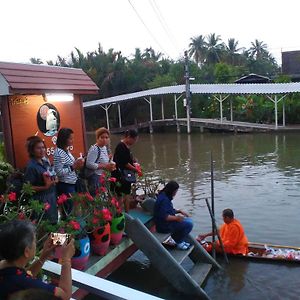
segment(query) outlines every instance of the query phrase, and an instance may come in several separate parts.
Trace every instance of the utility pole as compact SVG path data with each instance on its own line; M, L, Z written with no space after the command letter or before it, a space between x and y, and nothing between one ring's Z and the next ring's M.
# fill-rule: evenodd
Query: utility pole
M188 55L187 51L184 52L185 60L185 77L184 75L186 82L186 104L187 122L187 133L190 134L191 132L191 125L190 110L191 106L190 87L190 81L189 72L188 59Z

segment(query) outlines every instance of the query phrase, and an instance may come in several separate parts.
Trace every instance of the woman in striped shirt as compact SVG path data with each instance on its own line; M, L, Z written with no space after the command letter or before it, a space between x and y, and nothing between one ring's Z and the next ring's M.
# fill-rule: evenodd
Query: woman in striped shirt
M110 156L108 152L108 147L110 140L110 133L108 129L102 127L96 130L96 144L92 145L89 150L87 155L86 162L86 167L89 173L88 176L88 183L89 191L92 196L95 196L100 186L99 176L102 174L104 170L111 172L115 169L115 163L110 160Z
M57 175L59 181L57 185L57 195L66 194L71 194L76 192L76 182L78 178L75 171L83 167L84 163L84 159L82 158L75 159L71 153L69 149L73 144L74 134L72 129L68 128L61 128L58 133L56 145L57 147L54 152L54 168ZM72 209L72 202L67 202L65 206L66 212L70 213Z

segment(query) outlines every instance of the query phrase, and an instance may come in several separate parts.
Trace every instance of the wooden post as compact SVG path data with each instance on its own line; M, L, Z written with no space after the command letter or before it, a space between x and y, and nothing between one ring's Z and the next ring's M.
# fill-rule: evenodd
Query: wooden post
M278 102L277 95L275 95L274 103L275 105L275 129L278 129Z
M283 103L282 102L283 107L282 105L283 112L282 110L283 116L282 117L283 127L287 126L286 125L285 116L285 103L284 99L282 99Z
M211 153L211 206L212 214L213 218L215 216L214 203L214 172L213 157L212 150ZM212 239L213 246L212 249L212 255L214 259L216 258L216 254L214 245L215 241L215 230L216 230L214 222L212 220L212 234L213 232Z
M162 120L166 119L165 118L164 113L164 100L162 95L161 100L161 110Z

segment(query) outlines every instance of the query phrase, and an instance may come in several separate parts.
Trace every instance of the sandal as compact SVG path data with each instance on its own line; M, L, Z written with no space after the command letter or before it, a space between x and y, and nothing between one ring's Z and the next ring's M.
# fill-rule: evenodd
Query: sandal
M187 246L185 242L180 242L182 243L177 243L176 246L177 249L182 250L188 250L189 246Z

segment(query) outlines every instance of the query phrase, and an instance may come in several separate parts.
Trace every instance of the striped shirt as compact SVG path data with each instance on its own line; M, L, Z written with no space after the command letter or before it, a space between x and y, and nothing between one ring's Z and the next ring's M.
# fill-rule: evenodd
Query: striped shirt
M100 175L103 173L103 169L99 169L98 167L99 163L104 164L108 163L109 161L109 157L107 149L107 146L100 147L96 144L91 146L88 152L86 162L86 167L89 169L94 170L94 172L96 175ZM100 155L98 154L99 152L100 150Z
M74 170L72 171L71 167L74 163L75 159L69 150L66 151L60 148L56 148L54 152L54 168L58 178L60 182L62 182L70 184L75 184L77 180L77 175L75 171Z

